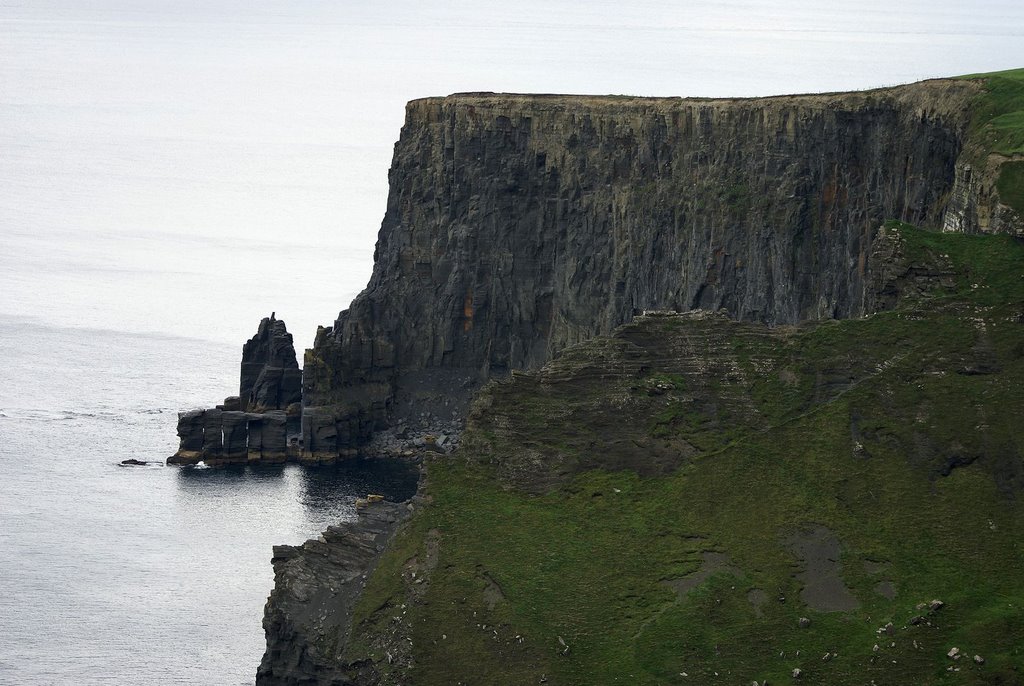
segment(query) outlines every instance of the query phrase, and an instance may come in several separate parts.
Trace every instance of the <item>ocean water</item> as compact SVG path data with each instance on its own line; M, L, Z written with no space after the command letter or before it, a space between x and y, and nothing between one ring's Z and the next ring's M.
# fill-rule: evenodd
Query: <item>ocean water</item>
M376 233L385 207L390 156L409 98L473 90L654 95L745 96L875 87L931 77L1024 66L1024 5L1017 0L854 2L826 5L808 0L521 2L359 3L347 0L8 0L0 4L0 550L0 684L251 684L263 649L262 606L272 586L271 545L298 542L351 515L354 497L375 490L399 499L412 493L414 474L393 464L355 463L339 467L208 470L119 466L124 458L161 461L176 448L176 411L211 404L236 391L241 344L271 310L286 321L300 351L367 283Z
M4 383L0 385L0 467L2 471L0 545L4 553L0 599L0 684L251 684L265 642L259 618L274 577L269 562L273 544L298 544L332 524L354 517L354 497L380 491L393 499L407 499L415 491L416 471L408 466L377 462L311 469L295 466L225 469L120 466L123 459L161 460L177 448L173 428L178 407L208 399L221 389L224 372L237 362L237 350L199 340L81 328L66 328L14 317L0 317L0 353L5 361Z

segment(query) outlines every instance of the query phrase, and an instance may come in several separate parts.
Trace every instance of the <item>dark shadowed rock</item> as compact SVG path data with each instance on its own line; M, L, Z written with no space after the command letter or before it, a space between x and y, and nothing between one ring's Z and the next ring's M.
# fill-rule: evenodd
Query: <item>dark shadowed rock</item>
M222 420L224 411L216 409L209 409L204 412L203 421L204 436L202 449L203 459L211 458L218 459L223 455L223 443Z
M237 396L230 396L225 398L223 404L215 406L219 409L226 411L242 411L242 406L241 399Z
M342 653L350 632L349 616L365 585L366 575L374 569L382 551L400 523L409 514L406 504L362 501L357 521L328 528L320 538L308 541L300 546L274 546L275 586L268 601L263 625L267 636L268 648L258 669L256 681L260 686L306 684L356 684L375 683L379 675L372 665L346 662Z
M332 461L338 456L337 441L339 430L334 408L306 407L302 416L302 429L306 455L313 461ZM349 417L340 427L345 436L349 436Z
M178 431L180 442L178 451L168 460L168 464L194 464L202 460L211 465L253 462L282 462L289 458L288 435L293 431L298 434L301 409L301 371L298 367L291 337L284 323L273 315L261 321L256 335L244 345L240 373L240 395L227 397L222 404L207 410L195 410L179 414ZM289 416L293 417L294 428L289 428Z
M284 411L276 410L263 413L258 420L261 426L261 459L270 462L279 462L285 460L287 453L287 417Z
M243 412L223 412L221 416L224 458L229 461L238 462L247 460L248 422L248 415Z
M800 561L801 569L796 576L803 585L801 592L801 598L808 607L823 612L844 612L856 609L860 606L858 599L854 596L842 578L841 547L839 540L829 529L820 525L812 525L807 529L792 534L785 542Z
M291 334L287 332L286 325L273 314L261 321L257 334L244 345L242 355L239 396L243 411L262 412L269 410L284 409L292 403L301 402L301 372L298 367Z
M867 267L878 228L889 218L938 227L953 216L961 230L977 230L979 221L969 193L950 193L962 180L962 141L975 84L961 81L936 81L863 93L739 100L704 100L465 94L411 101L390 172L391 188L369 285L329 328L321 328L304 367L304 395L307 408L318 408L304 435L340 451L365 443L381 423L415 417L419 411L464 410L469 393L485 379L539 366L564 347L609 332L641 311L722 310L734 318L775 324L856 316L888 306L911 285L925 287L930 276L910 271L869 276ZM339 427L331 439L328 407Z
M179 454L197 454L202 451L204 439L205 410L192 410L178 414L179 418L177 431L180 441Z

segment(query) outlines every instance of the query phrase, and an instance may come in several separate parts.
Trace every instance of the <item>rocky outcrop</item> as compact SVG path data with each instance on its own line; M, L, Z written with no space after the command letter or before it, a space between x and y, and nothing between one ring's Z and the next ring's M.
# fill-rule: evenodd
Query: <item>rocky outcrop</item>
M1005 203L998 189L1000 176L1004 170L1012 165L1024 163L1024 155L1008 155L979 152L973 162L967 158L971 155L963 155L957 165L955 181L942 227L945 232L969 232L1006 233L1024 237L1024 219L1018 210Z
M879 229L874 239L866 270L865 297L866 314L895 309L902 301L923 297L927 294L950 293L956 288L957 273L948 255L929 253L921 255L909 255L898 223L890 222Z
M222 404L210 409L198 409L179 413L178 432L180 443L178 451L167 460L167 464L194 464L201 461L209 465L261 462L280 462L300 456L299 434L301 403L301 372L297 363L291 336L287 331L285 324L273 314L261 321L256 335L243 346L239 396L226 397Z
M357 504L358 521L328 528L320 538L308 541L301 546L274 546L275 587L267 603L264 625L269 645L257 673L256 683L262 686L302 684L368 684L377 682L376 669L369 663L347 663L341 655L349 637L351 612L362 591L365 581L400 522L408 515L412 505L378 502L373 497Z
M717 100L467 94L411 101L390 173L391 191L375 254L375 268L368 287L329 329L321 329L305 358L303 434L308 455L327 460L356 448L389 423L427 411L441 418L463 409L472 390L491 376L539 366L563 347L612 330L642 310L725 310L733 318L774 324L862 315L870 309L865 269L877 228L888 218L939 228L953 211L960 231L977 231L981 225L966 192L954 194L972 98L980 91L974 82L945 80L862 93L739 100Z
M242 355L239 396L243 411L259 413L271 410L286 409L294 404L301 403L301 371L298 366L291 336L287 330L284 322L276 319L274 313L261 321L257 334L244 345Z

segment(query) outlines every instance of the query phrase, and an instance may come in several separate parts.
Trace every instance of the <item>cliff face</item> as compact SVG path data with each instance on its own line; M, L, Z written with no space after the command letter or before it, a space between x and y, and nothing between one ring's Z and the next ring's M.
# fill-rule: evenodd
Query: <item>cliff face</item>
M257 684L369 684L378 681L377 671L370 662L350 664L338 658L350 638L349 616L364 587L367 574L371 572L399 522L408 515L413 506L381 502L358 503L358 521L328 528L319 539L308 541L301 546L274 546L275 587L268 601L264 624L269 645L257 673Z
M855 316L865 313L865 266L875 231L887 219L972 232L981 228L968 165L961 159L971 103L980 87L971 81L935 81L873 92L744 100L651 99L469 94L410 102L390 174L391 189L369 286L329 329L321 330L305 359L303 436L308 457L328 460L357 446L394 418L427 411L440 416L464 407L470 391L490 376L538 366L563 347L609 331L642 310L724 309L734 318L772 324Z

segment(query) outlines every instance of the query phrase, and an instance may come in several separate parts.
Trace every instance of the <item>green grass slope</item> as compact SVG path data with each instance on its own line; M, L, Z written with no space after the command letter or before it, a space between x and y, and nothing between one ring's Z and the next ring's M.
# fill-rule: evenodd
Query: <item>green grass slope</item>
M985 95L979 100L975 109L972 127L972 131L982 137L987 151L1007 155L1024 154L1024 68L993 73L969 75L961 78L982 80L985 85Z
M989 155L996 154L1013 160L1024 155L1024 68L987 74L976 74L963 77L983 81L984 93L976 102L968 137L975 147L978 166L985 167L982 163ZM996 183L1001 201L1016 211L1019 215L1024 216L1024 161L1010 161L1002 163Z
M1022 684L1024 675L1024 246L1008 237L941 235L893 224L908 277L922 285L888 311L867 318L770 330L713 316L643 317L612 335L569 350L541 372L490 385L477 402L460 454L429 463L425 506L406 524L365 589L346 659L372 661L386 684L707 684L792 683L795 668L804 684ZM921 280L929 271L945 278ZM408 660L388 660L404 650Z

